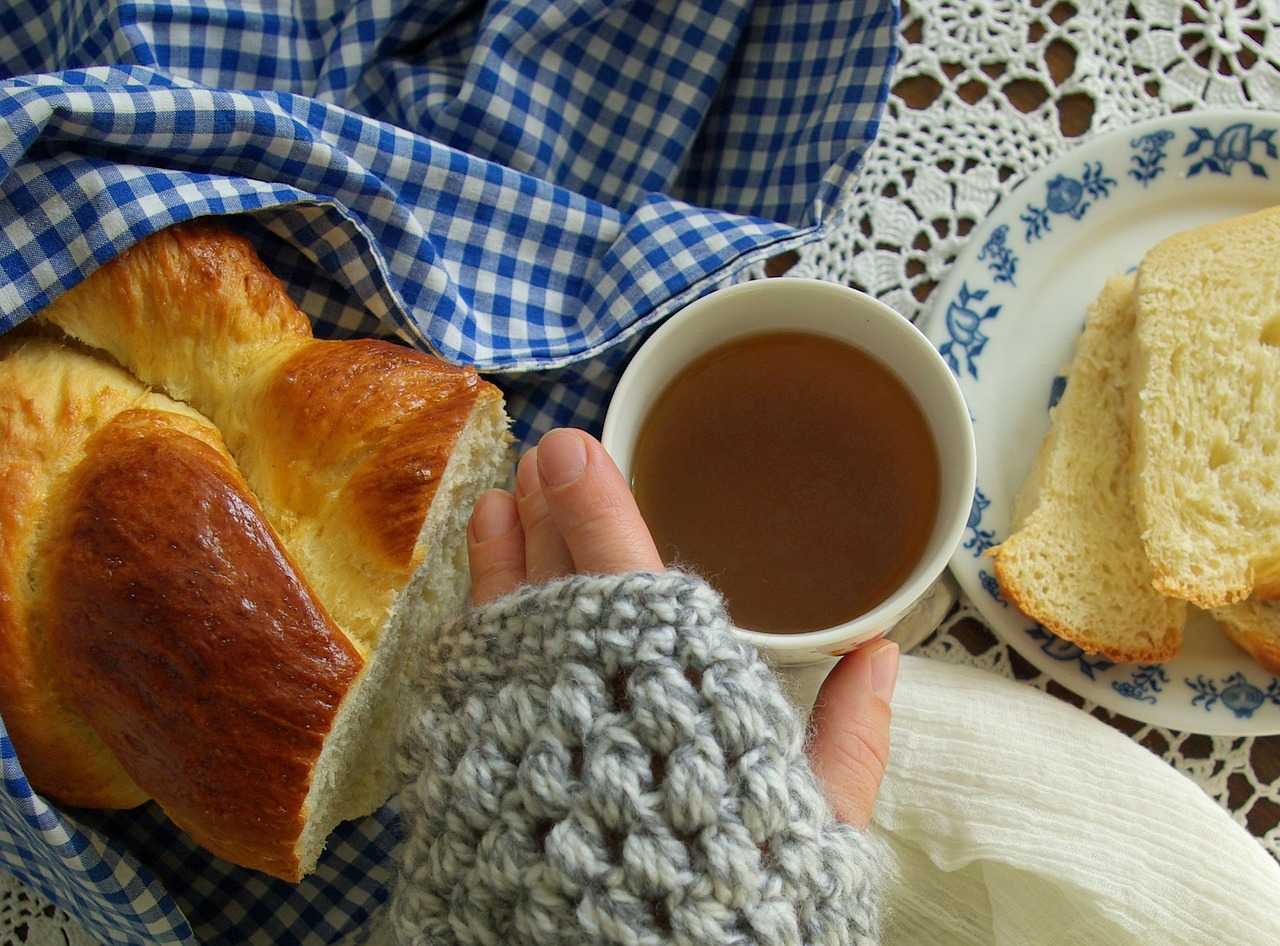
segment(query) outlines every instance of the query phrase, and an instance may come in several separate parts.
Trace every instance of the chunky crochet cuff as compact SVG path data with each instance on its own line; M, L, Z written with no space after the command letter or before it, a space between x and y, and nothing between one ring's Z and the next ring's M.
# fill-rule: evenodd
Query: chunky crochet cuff
M750 647L733 638L721 600L705 583L688 575L635 573L618 577L575 577L508 596L443 629L427 652L399 758L405 840L389 918L400 944L451 944L862 944L876 940L879 869L871 845L857 830L835 821L803 754L801 725L770 670Z

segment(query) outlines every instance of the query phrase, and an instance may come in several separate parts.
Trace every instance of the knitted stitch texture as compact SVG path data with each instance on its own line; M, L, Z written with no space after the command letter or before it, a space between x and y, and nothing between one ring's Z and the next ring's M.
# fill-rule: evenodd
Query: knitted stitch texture
M734 638L720 597L699 579L679 573L634 573L615 577L575 577L516 592L446 627L425 651L399 759L405 839L389 913L394 936L405 946L552 944L714 946L721 944L871 944L877 941L880 868L875 850L860 832L835 820L803 753L803 727L773 673L751 647Z

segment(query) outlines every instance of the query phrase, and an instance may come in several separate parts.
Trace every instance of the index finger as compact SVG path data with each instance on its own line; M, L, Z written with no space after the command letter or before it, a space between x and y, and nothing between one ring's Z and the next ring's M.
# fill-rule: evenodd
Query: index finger
M575 571L601 574L617 574L633 570L662 571L665 567L625 479L601 444L586 432L570 428L560 428L547 433L539 443L537 453L538 470L546 503L572 556Z

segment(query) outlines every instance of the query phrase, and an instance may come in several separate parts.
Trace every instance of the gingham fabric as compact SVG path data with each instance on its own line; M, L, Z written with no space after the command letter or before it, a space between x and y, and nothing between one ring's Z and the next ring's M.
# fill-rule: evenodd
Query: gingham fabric
M572 424L597 432L619 366L648 327L718 284L734 281L763 259L820 237L832 223L878 125L896 52L896 0L715 0L466 2L462 0L271 2L0 0L0 331L9 329L146 233L194 215L220 214L250 236L325 337L375 333L480 366L506 390L519 441L530 442L553 425ZM236 869L205 855L152 808L122 813L61 812L33 794L1 729L0 863L74 914L103 943L326 944L356 930L386 898L397 817L391 808L339 832L315 875L296 887Z

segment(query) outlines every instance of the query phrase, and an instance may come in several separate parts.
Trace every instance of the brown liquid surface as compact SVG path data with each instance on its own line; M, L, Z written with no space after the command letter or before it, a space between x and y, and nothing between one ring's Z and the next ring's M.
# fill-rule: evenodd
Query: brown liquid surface
M727 343L691 364L662 394L641 427L633 464L633 491L665 561L696 569L725 595L735 624L752 630L786 633L820 629L848 621L884 600L919 561L933 528L939 503L940 473L937 450L921 409L899 380L875 359L840 341L808 333L786 332L759 335Z

